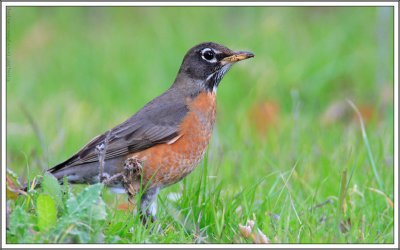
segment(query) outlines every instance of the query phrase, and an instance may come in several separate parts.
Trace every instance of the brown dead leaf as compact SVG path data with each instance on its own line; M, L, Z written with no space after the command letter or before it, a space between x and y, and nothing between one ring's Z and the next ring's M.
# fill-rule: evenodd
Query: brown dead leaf
M329 104L322 116L321 121L322 125L328 125L342 121L348 119L351 115L349 108L348 110L348 105L344 100L342 101L335 101Z
M257 131L261 136L265 136L266 132L272 127L276 126L278 122L280 114L280 108L278 103L274 101L265 101L261 102L257 102L249 109L249 119L252 125L254 125Z
M376 109L377 108L373 106L368 104L363 104L365 105L360 105L358 108L360 112L364 122L367 123L371 121L376 117L378 113ZM359 118L356 114L353 114L353 121L354 121L358 122Z
M249 240L251 239L253 243L258 244L265 244L270 243L270 242L266 235L258 228L254 228L255 222L252 220L247 220L247 221L246 225L239 224L239 230L241 234L245 239Z
M251 235L252 230L253 230L254 223L253 221L253 226L250 225L251 221L248 220L246 225L239 224L239 229L241 233L244 238L249 239Z
M123 211L132 211L133 209L133 205L129 202L126 202L118 204L117 209Z
M258 244L266 244L270 243L270 242L264 233L258 228L257 227L256 232L253 233L252 236L253 243Z
M15 200L20 194L25 195L27 195L28 194L24 191L23 191L21 186L15 173L14 173L9 169L7 167L6 178L6 188L7 186L6 193L6 199L11 199Z
M358 122L358 116L352 110L348 103L344 100L338 100L330 103L320 118L321 124L326 126L340 122L349 123L353 122ZM373 120L377 118L379 119L379 112L376 106L369 104L361 104L357 106L365 123L371 122Z
M341 232L344 233L346 233L350 231L351 227L351 222L350 218L345 219L347 220L341 220L340 223L339 227Z

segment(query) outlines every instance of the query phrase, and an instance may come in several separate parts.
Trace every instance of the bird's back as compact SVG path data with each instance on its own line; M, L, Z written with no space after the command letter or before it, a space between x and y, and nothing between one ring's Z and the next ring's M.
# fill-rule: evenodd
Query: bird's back
M139 152L158 144L166 143L177 136L182 119L186 116L188 109L185 98L181 92L170 88L164 93L151 101L147 104L135 114L121 124L106 132L96 137L70 158L63 162L49 169L48 172L60 179L65 175L70 179L77 183L92 183L91 178L98 169L99 157L98 151L96 147L104 145L105 149L105 167L111 172L117 171L121 166L124 157L128 154Z

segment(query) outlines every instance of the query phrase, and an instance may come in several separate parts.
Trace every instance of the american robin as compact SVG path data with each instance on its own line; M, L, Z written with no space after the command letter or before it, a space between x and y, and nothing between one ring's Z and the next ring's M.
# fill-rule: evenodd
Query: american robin
M114 190L127 192L132 198L141 187L143 191L140 201L140 213L146 218L155 219L157 195L161 189L179 181L193 171L203 157L210 139L216 115L216 96L217 88L222 78L234 63L255 56L251 53L243 51L235 52L222 45L210 42L206 42L195 46L186 53L174 83L168 90L148 103L134 115L121 124L92 139L88 144L70 158L47 171L53 175L62 183L64 176L69 183L84 183L91 184L102 182Z

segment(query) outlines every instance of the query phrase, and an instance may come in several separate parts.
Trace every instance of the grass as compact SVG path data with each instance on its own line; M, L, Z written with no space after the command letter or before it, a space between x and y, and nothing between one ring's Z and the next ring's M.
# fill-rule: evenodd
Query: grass
M256 57L235 66L223 79L218 91L217 121L207 155L195 171L182 181L161 191L158 201L157 223L143 228L138 217L125 207L126 196L113 194L100 186L102 195L79 186L44 188L30 191L28 196L15 197L11 191L8 195L11 228L7 233L7 243L72 243L252 243L253 239L244 235L243 228L249 219L254 221L253 232L261 231L273 243L392 243L394 235L394 176L393 40L393 12L389 9L368 7L316 8L250 7L86 8L53 8L16 7L8 9L7 41L8 45L7 112L7 167L21 177L31 180L46 169L67 158L94 136L121 122L171 85L186 49L202 41L216 41L235 49L253 51ZM72 220L66 204L72 204L71 197L87 197L92 197L93 204L106 204L102 206L89 206ZM360 125L358 116L345 99L351 100L360 112L364 126ZM48 196L54 201L55 206L42 207ZM62 196L53 196L51 189L62 189ZM46 217L44 211L55 211L58 217Z

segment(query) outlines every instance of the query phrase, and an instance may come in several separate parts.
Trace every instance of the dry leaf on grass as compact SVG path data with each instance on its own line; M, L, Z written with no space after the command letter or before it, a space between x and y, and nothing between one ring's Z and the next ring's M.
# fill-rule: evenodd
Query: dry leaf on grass
M339 121L347 119L351 116L351 114L345 101L335 101L331 103L330 103L321 117L321 121L322 125L328 125L339 122Z
M239 229L241 233L244 238L249 239L254 226L254 221L250 220L248 220L246 225L239 224Z
M272 101L265 101L256 103L250 108L249 113L249 118L250 122L254 125L257 131L261 136L265 136L266 132L272 127L276 126L278 122L280 114L280 108L279 103Z
M128 211L132 211L133 207L131 203L129 202L126 202L118 204L117 209L119 210L126 211L130 210Z
M357 122L358 118L352 111L351 108L345 100L338 100L330 103L326 108L320 119L321 124L326 126L334 124L340 122L348 123L353 122ZM362 104L358 106L360 113L363 118L364 122L367 123L371 121L376 118L380 119L379 112L376 106L369 104Z
M239 230L241 234L244 238L248 240L251 239L253 243L258 244L265 244L270 243L270 242L266 235L258 228L254 228L255 222L252 220L247 220L247 221L246 225L239 224Z
M346 218L348 219L342 220L341 219L340 224L339 226L340 230L342 233L346 233L350 231L351 227L351 222L350 218Z
M257 228L256 232L252 234L253 243L260 244L266 244L270 243L268 239L264 233L259 229Z
M18 195L23 194L21 195L26 195L28 194L24 191L23 191L21 186L17 178L16 174L11 171L11 170L7 168L6 177L6 199L13 199L13 200L17 199Z

